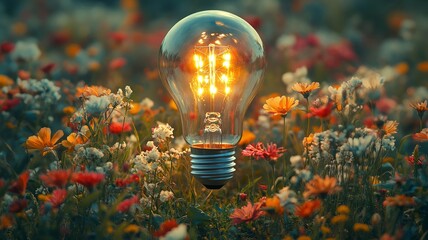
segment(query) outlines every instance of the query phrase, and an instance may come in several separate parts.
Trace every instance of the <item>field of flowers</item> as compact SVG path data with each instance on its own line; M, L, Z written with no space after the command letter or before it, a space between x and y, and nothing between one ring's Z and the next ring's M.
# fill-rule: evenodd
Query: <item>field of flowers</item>
M0 6L0 239L343 239L428 239L428 112L428 49L425 42L428 36L427 4L423 1L389 4L371 1L262 1L182 1L158 1L148 5L136 0L108 1L23 1L19 3L6 0ZM248 110L242 138L237 147L236 171L233 179L219 190L208 190L190 174L190 151L181 134L181 123L177 108L160 81L157 66L159 46L168 29L181 18L199 10L212 8L230 11L244 18L258 31L264 41L268 65L263 86Z

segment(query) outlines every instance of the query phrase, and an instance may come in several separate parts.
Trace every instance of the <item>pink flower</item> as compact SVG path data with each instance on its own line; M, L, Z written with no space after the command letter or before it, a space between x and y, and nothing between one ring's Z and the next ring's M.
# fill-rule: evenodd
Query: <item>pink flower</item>
M281 157L286 150L282 147L278 148L276 144L272 143L267 144L266 148L261 142L260 142L255 145L255 146L251 144L246 147L242 152L243 155L246 156L254 157L256 160L263 159L270 161L275 161L280 157Z
M112 60L111 60L109 64L109 68L112 70L120 69L121 68L126 64L126 60L123 58L116 58Z
M233 213L230 216L234 225L255 220L259 218L260 216L264 215L264 212L260 210L261 205L260 203L256 203L253 205L249 202L248 201L247 205L240 208L235 209Z
M255 146L251 144L248 145L242 152L243 156L253 157L257 160L263 157L264 147L262 143L260 142L258 142Z
M67 191L64 189L57 189L53 191L51 196L49 197L48 202L50 202L52 205L52 207L57 208L65 201L67 195Z
M120 202L116 208L117 211L123 213L129 211L130 207L139 202L139 199L137 195L136 195L132 197L121 202L121 204Z
M65 186L69 180L71 175L71 171L69 170L54 170L52 171L45 173L47 174L40 175L40 178L46 186L51 187L56 187L61 188L65 187Z
M272 143L270 143L269 145L268 143L266 150L265 148L263 155L264 153L264 159L271 161L277 161L277 159L281 157L286 150L282 147L280 147L278 148L276 144Z

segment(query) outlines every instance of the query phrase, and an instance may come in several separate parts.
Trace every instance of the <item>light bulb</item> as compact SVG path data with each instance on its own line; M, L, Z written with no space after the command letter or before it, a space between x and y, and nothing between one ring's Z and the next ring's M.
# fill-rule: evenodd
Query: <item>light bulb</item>
M262 41L256 31L244 20L237 16L227 12L210 10L195 13L181 20L172 27L165 37L160 48L159 59L160 78L172 96L179 110L182 122L184 139L191 147L191 173L205 186L210 189L219 189L232 178L235 171L235 147L242 136L243 120L245 112L261 84L265 66L265 59Z

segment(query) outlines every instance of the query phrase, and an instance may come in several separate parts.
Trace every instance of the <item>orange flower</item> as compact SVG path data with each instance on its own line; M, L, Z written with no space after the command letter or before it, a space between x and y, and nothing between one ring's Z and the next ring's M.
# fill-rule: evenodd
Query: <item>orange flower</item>
M387 207L388 206L400 206L398 207L410 206L415 205L415 201L413 197L405 196L407 195L397 195L393 197L388 197L384 200L383 205L383 206Z
M256 138L255 134L248 130L244 130L242 134L242 136L238 144L239 145L244 146L242 145L247 145L254 141Z
M62 146L63 146L68 149L69 152L72 152L74 149L76 145L82 144L86 143L89 139L91 135L89 129L86 125L82 127L79 133L72 133L68 136L66 140L64 140L61 142Z
M276 196L272 197L274 198L267 198L265 203L265 207L261 210L263 210L269 213L281 215L284 213L284 209L280 204L280 199Z
M369 225L361 223L355 223L353 227L354 232L369 232L370 230L370 229Z
M328 177L324 178L324 179L317 175L311 180L311 181L306 184L306 190L303 194L304 197L307 198L311 196L315 197L317 196L324 197L331 194L335 193L341 190L341 188L340 187L336 185L337 180L333 177Z
M274 114L275 115L282 115L284 118L290 110L298 105L299 101L294 99L295 98L291 97L281 96L282 97L278 97L270 98L266 100L266 104L263 105L263 109L270 113Z
M383 125L382 130L384 131L385 135L391 135L397 133L397 129L398 123L395 121L388 121Z
M409 67L407 63L403 62L401 63L400 63L395 66L395 70L398 74L403 75L404 75L409 71Z
M9 86L14 84L14 81L12 79L5 75L0 75L0 87L2 87Z
M243 222L247 222L258 219L260 216L264 215L264 212L260 210L261 204L262 203L256 203L253 205L249 202L248 201L247 205L240 208L235 209L233 213L230 216L234 225L239 224Z
M313 141L314 139L314 135L312 132L309 136L304 138L303 141L303 145L306 146L310 145Z
M55 170L53 171L47 172L46 174L40 175L40 178L46 186L51 187L56 187L60 188L65 187L71 176L71 171L69 170Z
M39 150L42 154L44 156L48 153L54 150L58 145L56 145L57 142L64 134L62 130L58 130L51 139L51 129L49 128L44 127L39 130L38 135L31 136L27 139L26 144L26 148L29 150Z
M414 108L417 112L420 118L422 118L423 115L425 111L428 111L427 103L428 104L427 100L426 99L424 102L415 103L411 103L410 106L410 107Z
M319 209L321 205L321 201L319 199L315 199L317 200L308 201L297 207L295 211L295 215L300 217L303 218L307 218L313 215L314 212Z
M421 62L417 65L417 69L422 72L428 72L428 61L423 61L425 62Z
M311 92L317 89L318 89L320 84L317 82L313 82L311 83L295 83L292 87L293 90L303 95L305 97L303 98L308 98Z
M63 112L67 115L71 115L77 110L72 106L68 106L63 108Z
M427 142L428 140L428 128L425 128L421 130L421 132L413 134L413 138L415 141L422 142Z
M13 225L13 217L10 215L2 215L0 218L0 230L11 228Z
M66 46L65 51L68 56L72 58L76 57L79 53L81 51L81 47L77 44L70 44Z
M111 92L111 90L101 86L86 86L82 87L78 87L76 90L76 97L82 97L87 98L90 96L95 96L99 97L100 96L109 95Z
M25 193L27 186L28 180L30 176L30 175L29 171L25 171L18 176L18 179L13 182L12 183L9 188L9 192L11 192L22 195Z

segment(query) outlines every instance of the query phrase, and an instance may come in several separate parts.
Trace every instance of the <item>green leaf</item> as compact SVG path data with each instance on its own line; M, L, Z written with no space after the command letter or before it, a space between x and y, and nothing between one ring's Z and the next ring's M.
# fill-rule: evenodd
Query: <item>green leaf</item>
M187 213L188 217L191 221L192 223L197 224L202 223L202 222L210 220L210 217L204 212L198 208L192 206L188 209Z
M242 188L240 192L243 193L247 191L255 185L262 177L259 177L255 179L254 180L249 182L244 188Z

